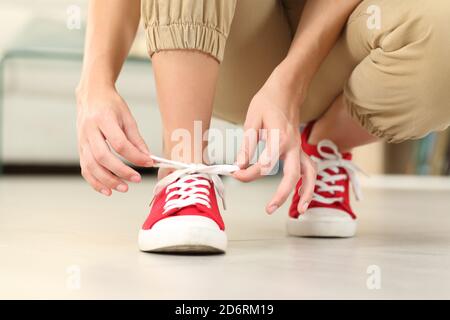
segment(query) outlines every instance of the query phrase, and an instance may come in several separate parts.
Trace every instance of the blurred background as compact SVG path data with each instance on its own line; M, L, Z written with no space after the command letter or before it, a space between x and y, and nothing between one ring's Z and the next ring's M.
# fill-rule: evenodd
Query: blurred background
M6 174L25 173L79 173L75 122L76 116L74 91L80 75L87 9L87 0L43 0L39 1L23 0L3 0L0 6L0 27L2 31L0 38L0 163L2 172ZM356 151L356 162L367 172L372 174L421 175L450 176L450 130L431 134L423 139L397 145L375 144ZM142 132L154 154L161 154L161 145L160 138L161 126L156 101L151 65L147 55L142 25L118 83L119 91L129 104ZM219 120L214 120L213 126L222 129L233 126Z

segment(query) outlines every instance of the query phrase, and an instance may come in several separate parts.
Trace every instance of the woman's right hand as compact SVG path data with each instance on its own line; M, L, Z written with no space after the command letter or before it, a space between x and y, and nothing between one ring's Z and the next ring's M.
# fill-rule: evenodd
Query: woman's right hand
M111 195L113 190L125 193L128 189L127 181L137 183L141 181L141 176L112 152L114 151L128 161L138 166L151 167L153 163L148 148L140 134L136 123L126 103L117 92L115 88L107 86L106 88L91 90L77 90L77 123L79 156L82 175L95 190L107 196Z

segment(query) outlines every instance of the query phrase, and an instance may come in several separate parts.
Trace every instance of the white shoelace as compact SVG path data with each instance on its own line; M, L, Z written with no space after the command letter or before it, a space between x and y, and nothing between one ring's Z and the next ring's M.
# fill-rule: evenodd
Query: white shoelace
M317 163L318 167L318 175L321 179L317 179L315 185L318 187L317 192L328 192L332 194L336 192L342 192L345 190L344 186L334 184L338 181L344 180L348 177L352 186L353 191L357 200L361 199L362 195L357 173L358 172L365 174L361 169L352 162L343 158L336 145L331 140L323 140L317 145L318 152L323 159L311 155L311 159ZM343 202L343 197L325 197L315 192L312 200L325 204L331 204L337 202ZM346 173L339 174L339 168L343 168ZM329 148L332 152L326 152L323 148ZM332 170L333 174L328 173L326 169Z
M212 180L217 193L222 200L224 209L226 209L225 200L225 189L222 181L219 175L228 175L240 169L235 165L221 165L189 164L162 158L153 155L152 158L155 162L155 166L161 168L177 169L159 181L156 185L154 191L155 196L163 189L167 186L166 191L166 195L163 215L175 208L180 209L191 205L200 204L210 208L211 206L208 189L211 185Z

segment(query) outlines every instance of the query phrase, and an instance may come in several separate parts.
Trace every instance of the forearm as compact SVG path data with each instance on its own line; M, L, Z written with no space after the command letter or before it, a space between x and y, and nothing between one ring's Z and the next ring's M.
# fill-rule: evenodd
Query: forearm
M289 75L288 80L294 84L302 83L308 85L324 60L335 44L348 18L357 5L362 1L360 0L308 0L304 9L293 41L287 56L283 62L283 67L289 70Z
M135 37L140 17L140 0L91 0L89 4L88 19L84 55L83 67L80 82L77 90L80 91L94 84L99 85L114 86L115 83Z

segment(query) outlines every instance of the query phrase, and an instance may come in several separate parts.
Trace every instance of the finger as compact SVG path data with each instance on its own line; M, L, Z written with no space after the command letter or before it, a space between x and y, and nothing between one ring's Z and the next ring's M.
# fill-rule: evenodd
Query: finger
M237 156L236 160L236 164L241 168L247 168L250 163L255 153L258 144L259 138L258 134L259 126L258 124L251 125L253 126L247 125L244 126L244 134L242 144Z
M233 177L242 182L250 182L262 177L261 172L261 167L260 163L257 163L245 169L237 171L232 174Z
M126 135L131 143L135 146L142 152L147 155L151 155L149 149L141 135L138 128L136 121L131 117L127 118L124 124L125 124L124 130Z
M266 131L265 147L259 158L258 162L260 163L261 167L261 175L273 175L277 173L273 171L274 167L278 164L280 154L279 131L271 129Z
M127 137L123 131L116 122L112 122L107 124L99 126L101 131L111 146L116 152L127 160L136 165L149 167L153 166L153 161L150 156L146 154L141 151L129 141Z
M93 177L92 174L90 174L88 170L84 169L82 165L82 169L81 173L83 177L92 187L94 189L98 192L101 193L106 196L110 196L112 193L111 189L110 189L102 184L102 183Z
M286 200L293 189L295 188L296 184L300 177L300 157L298 149L293 149L287 153L285 158L283 172L283 177L272 199L266 207L266 212L270 214L274 213Z
M99 164L97 162L90 151L88 149L83 155L86 162L85 166L87 170L94 178L100 182L105 186L111 189L114 189L120 192L126 192L128 189L128 185L124 182L112 174L107 170Z
M311 159L304 154L301 154L301 163L302 183L301 187L299 191L300 198L297 209L300 214L305 213L309 205L312 200L314 193L316 177L317 172L314 164Z
M278 144L276 140L278 138L269 132L267 133L265 149L264 149L259 158L257 163L245 169L240 170L234 173L234 177L239 180L243 182L248 182L253 181L265 175L273 174L273 168L277 165L279 156L279 151L277 148Z
M118 177L129 181L137 183L141 181L141 177L140 174L130 167L125 164L112 153L107 144L104 138L98 129L94 129L89 134L89 143L90 149L95 159L99 164L107 169L113 173Z

